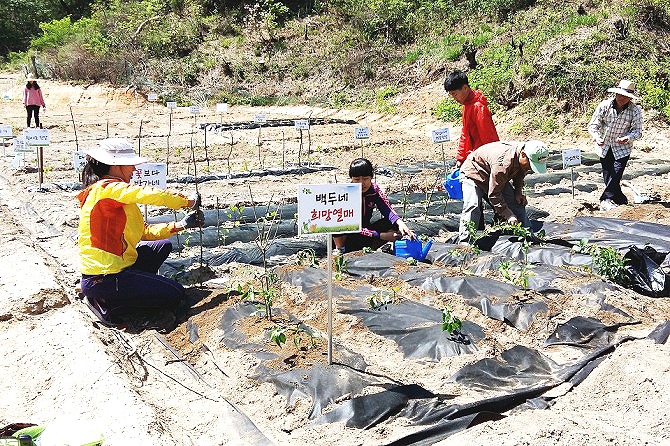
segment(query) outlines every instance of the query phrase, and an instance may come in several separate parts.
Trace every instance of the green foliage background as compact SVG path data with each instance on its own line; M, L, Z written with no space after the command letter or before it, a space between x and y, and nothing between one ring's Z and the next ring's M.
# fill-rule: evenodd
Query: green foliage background
M670 117L670 0L591 0L581 5L550 0L351 0L313 1L117 0L33 0L7 0L0 4L0 53L10 68L30 67L30 57L34 55L41 75L60 79L128 84L157 91L181 103L226 100L234 104L264 105L297 102L326 104L337 107L367 107L383 113L398 113L397 97L442 78L449 70L468 68L467 55L474 55L478 65L468 70L471 85L485 92L495 114L515 109L531 117L518 126L520 132L529 127L548 134L557 130L565 114L587 116L609 87L625 77L637 82L644 108L657 111L653 116L666 120ZM445 95L431 105L435 116L453 122L460 118L460 107Z

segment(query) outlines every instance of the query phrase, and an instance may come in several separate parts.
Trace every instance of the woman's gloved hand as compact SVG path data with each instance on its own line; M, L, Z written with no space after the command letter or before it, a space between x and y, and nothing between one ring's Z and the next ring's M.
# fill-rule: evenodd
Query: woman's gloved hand
M178 226L184 229L198 228L204 226L205 221L204 213L200 210L196 210L186 215L183 219L178 222Z

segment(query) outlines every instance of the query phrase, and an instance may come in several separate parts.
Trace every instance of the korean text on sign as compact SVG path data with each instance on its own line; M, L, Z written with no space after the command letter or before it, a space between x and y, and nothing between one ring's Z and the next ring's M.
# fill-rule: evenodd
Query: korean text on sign
M49 133L48 129L24 129L24 139L27 145L32 146L49 146L50 144Z
M574 148L570 149L566 149L562 151L563 166L564 170L566 167L577 166L581 165L581 150L578 148Z
M340 184L298 185L298 223L299 234L359 232L361 227L362 207L362 197L360 184L354 183Z
M431 134L432 142L435 143L442 143L446 142L451 141L449 128L444 128L440 129L432 130Z
M354 131L355 139L369 139L370 137L369 127L355 127Z
M131 183L136 185L149 186L164 189L166 188L166 182L167 165L164 163L147 163L136 166L131 178Z

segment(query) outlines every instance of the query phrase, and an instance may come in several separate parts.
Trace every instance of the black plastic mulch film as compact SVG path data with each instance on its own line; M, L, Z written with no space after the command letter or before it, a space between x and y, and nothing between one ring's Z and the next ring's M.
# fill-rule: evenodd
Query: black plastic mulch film
M360 355L337 346L339 358L332 366L316 365L310 368L279 372L262 364L257 368L255 379L274 383L289 405L297 398L310 398L312 402L310 414L314 424L340 422L348 426L366 429L399 416L418 429L387 444L392 445L428 445L481 422L500 419L505 412L515 409L548 407L552 398L543 394L562 383L578 384L621 343L637 339L632 337L616 337L620 326L639 323L628 317L628 322L606 325L594 318L576 317L557 327L545 342L545 349L564 345L579 348L586 352L582 358L572 363L558 364L538 351L519 345L503 352L500 359L486 358L460 369L449 380L468 387L505 392L501 395L464 404L449 404L450 396L436 395L415 383L404 383L366 371L367 365ZM644 294L667 297L669 293L667 276L661 269L670 247L670 228L660 225L622 220L590 217L576 218L573 225L544 224L545 244L532 246L528 254L529 261L536 262L529 286L539 292L562 292L551 285L554 280L584 274L562 266L590 266L590 256L574 253L570 248L584 238L595 244L620 248L643 246L647 248L631 249L640 260L639 272L629 265L630 274L641 276L641 283L664 284L662 289ZM367 300L374 291L372 287L363 284L351 290L334 283L332 291L340 312L358 317L373 333L393 340L407 359L438 361L445 357L473 352L485 335L478 325L464 320L462 336L450 336L440 330L440 311L417 302L406 300L389 304L387 309L371 310ZM543 301L513 302L507 299L519 289L509 284L473 275L450 277L442 274L440 266L424 264L409 268L395 268L405 260L380 252L348 257L348 274L354 276L395 276L411 285L425 289L458 294L488 317L500 320L520 330L525 330L537 314L549 310ZM252 303L228 309L220 323L225 335L222 340L228 347L249 351L263 360L273 359L273 354L263 353L262 346L250 344L235 328L234 320L252 315L257 309ZM521 259L520 241L511 236L498 236L490 249L468 263L475 273L497 268L502 259ZM327 272L319 269L278 268L282 280L300 287L309 298L324 299ZM600 308L625 316L629 315L605 301L608 292L618 286L598 280L565 292L589 294ZM459 261L450 254L455 245L435 243L427 257L428 261L454 265ZM670 335L670 321L659 325L648 337L658 343L666 343ZM362 395L367 387L377 388L378 392Z
M415 383L404 383L366 371L367 365L361 356L336 344L338 359L332 366L316 365L310 368L279 372L262 363L275 357L261 346L252 344L235 328L234 320L253 315L257 308L251 303L229 309L220 324L225 333L222 342L231 347L255 354L262 362L256 371L256 379L273 383L291 405L298 397L312 400L310 415L314 424L340 422L352 427L367 429L399 416L416 427L416 431L387 444L391 445L432 444L470 426L504 417L503 413L515 409L547 407L551 398L543 396L549 390L565 382L577 385L622 342L635 340L631 337L617 337L617 328L636 323L625 312L605 302L608 292L619 286L597 280L572 290L560 290L553 284L556 278L567 279L585 274L576 270L591 265L590 256L573 252L571 248L583 239L600 246L610 246L626 253L628 273L634 279L629 288L652 297L670 297L669 263L670 227L651 223L594 217L577 217L571 225L533 221L535 230L544 230L546 237L541 245L532 245L528 252L528 262L534 264L528 287L540 293L578 293L593 296L590 303L628 318L627 322L609 325L592 318L576 317L558 326L545 342L545 348L578 347L586 353L574 363L558 364L538 351L519 345L503 352L500 359L487 358L462 368L451 377L451 381L474 388L502 391L503 395L462 404L449 404L450 396L436 395ZM489 270L497 270L501 261L523 259L521 242L512 236L494 235L481 242L488 251L466 259L469 273L461 277L443 275L439 266L422 264L408 269L393 267L404 260L382 253L348 257L348 273L354 276L394 276L416 287L459 295L483 314L520 330L528 329L535 316L548 310L547 304L539 300L520 303L508 299L520 289L510 284L477 276ZM451 336L441 331L439 310L408 300L388 304L389 310L371 310L367 301L374 289L364 286L350 290L334 284L333 291L340 312L355 316L375 334L393 340L406 358L439 361L445 357L473 352L484 337L481 327L465 320L461 336ZM233 262L261 264L261 253L251 245L230 247L223 246L237 241L249 242L257 236L251 208L238 217L240 224L226 234L225 244L216 226L227 218L223 212L208 211L203 246L218 247L217 252L206 250L205 259L211 265ZM413 194L403 213L417 233L433 236L442 231L456 231L461 204L436 193L429 211L431 218L421 219L425 212L419 195ZM294 204L283 205L278 239L272 243L269 255L279 263L301 250L312 248L319 257L326 253L323 240L295 240ZM323 270L307 268L301 270L279 269L282 280L301 287L309 297L323 298L327 280ZM464 260L453 254L454 244L434 243L427 257L427 262L456 266ZM658 343L667 343L670 336L669 321L659 325L648 337ZM170 260L167 267L177 270L188 265L188 260ZM547 176L531 175L528 182L547 182ZM594 163L585 163L575 173L592 171ZM394 194L389 197L398 211L401 194ZM360 396L367 387L375 387L379 391ZM542 213L529 208L531 218L541 217ZM166 221L174 217L164 216L151 221ZM558 174L562 178L569 177L568 171ZM185 240L174 239L179 247ZM576 183L577 189L590 186ZM487 221L491 218L490 211L485 211ZM409 167L404 174L416 172ZM670 171L668 166L657 173Z

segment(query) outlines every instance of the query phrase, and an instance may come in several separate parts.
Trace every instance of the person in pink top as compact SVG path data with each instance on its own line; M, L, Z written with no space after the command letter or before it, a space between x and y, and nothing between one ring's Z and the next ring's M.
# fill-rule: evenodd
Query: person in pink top
M31 127L31 120L34 114L35 126L41 128L39 117L40 106L46 108L41 89L34 77L28 77L24 92L23 103L27 112L27 127Z

